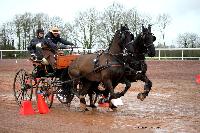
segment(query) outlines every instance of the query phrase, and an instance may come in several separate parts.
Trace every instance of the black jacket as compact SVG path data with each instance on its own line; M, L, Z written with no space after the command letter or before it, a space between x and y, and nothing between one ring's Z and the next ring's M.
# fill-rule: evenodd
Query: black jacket
M33 39L32 39L28 47L27 46L28 51L32 54L32 53L36 53L36 44L41 43L43 47L44 46L47 47L53 52L54 52L58 49L57 48L56 44L55 44L48 40L44 38L35 38Z
M50 40L55 44L57 44L59 42L65 45L72 45L74 44L70 42L65 40L66 39L61 38L59 34L56 38L51 32L48 32L45 36L46 39Z

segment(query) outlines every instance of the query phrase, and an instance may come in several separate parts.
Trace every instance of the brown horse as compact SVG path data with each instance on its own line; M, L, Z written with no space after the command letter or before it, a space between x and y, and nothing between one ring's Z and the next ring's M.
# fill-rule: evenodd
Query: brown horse
M94 87L95 89L97 85L102 82L104 85L105 89L109 90L109 91L111 98L115 98L114 87L112 86L116 86L123 76L124 74L124 62L122 61L124 53L127 49L126 47L132 40L133 34L128 30L127 26L121 26L121 29L116 31L116 32L113 39L111 44L108 50L100 54L90 54L82 55L72 62L70 66L69 65L68 73L71 78L72 79L76 79L74 83L75 90L76 88L78 83L79 85L79 89L80 107L81 111L85 111L86 109L85 95L88 94L88 90ZM94 61L98 56L98 65L96 65L95 61Z

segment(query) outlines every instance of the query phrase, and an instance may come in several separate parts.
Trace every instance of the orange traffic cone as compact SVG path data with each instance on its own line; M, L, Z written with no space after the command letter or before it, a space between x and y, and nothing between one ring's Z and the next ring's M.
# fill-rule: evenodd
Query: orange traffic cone
M30 115L35 114L35 112L32 107L31 101L27 100L26 100L22 102L22 107L21 105L20 112L18 112L22 115Z
M38 110L40 114L45 114L49 112L50 111L48 107L43 98L42 94L37 94L37 102Z
M199 84L200 84L200 74L196 75L196 83Z
M101 107L109 107L108 97L107 99L107 97L103 95L101 99L99 101L98 106Z
M105 102L107 103L99 103L98 106L101 107L109 107L109 103Z

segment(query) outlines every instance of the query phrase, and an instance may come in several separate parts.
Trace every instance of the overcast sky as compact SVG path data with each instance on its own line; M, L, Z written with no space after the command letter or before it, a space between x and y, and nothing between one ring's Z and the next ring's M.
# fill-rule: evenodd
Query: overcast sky
M114 1L123 5L126 9L135 8L140 12L154 16L164 13L168 13L172 18L171 24L167 27L166 32L166 38L168 45L176 41L176 38L179 33L191 32L196 33L200 36L200 0L0 0L0 24L8 21L13 19L14 15L18 14L22 14L26 12L37 13L45 13L51 16L60 16L65 21L73 21L73 18L76 17L78 12L85 10L89 8L95 8L100 11L104 10L106 8L111 5Z

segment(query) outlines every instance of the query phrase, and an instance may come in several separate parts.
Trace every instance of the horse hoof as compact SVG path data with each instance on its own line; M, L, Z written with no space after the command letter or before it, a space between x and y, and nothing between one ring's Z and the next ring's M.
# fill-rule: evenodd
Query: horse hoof
M143 93L139 93L137 96L137 98L141 100L142 102L146 97L147 96Z
M80 112L90 111L86 108L86 104L80 103L79 113Z
M112 111L116 112L117 110L117 106L116 106L112 104L109 108L110 108L110 111Z
M117 109L117 106L116 106L112 104L111 103L110 107L112 110Z
M85 111L89 111L90 110L86 108Z
M93 104L91 105L89 105L89 107L94 108L98 108Z

